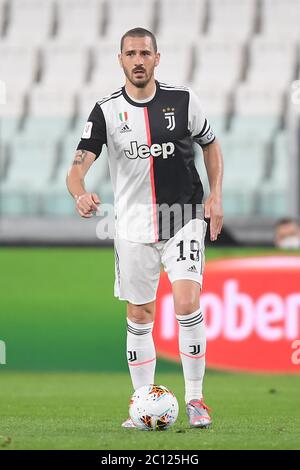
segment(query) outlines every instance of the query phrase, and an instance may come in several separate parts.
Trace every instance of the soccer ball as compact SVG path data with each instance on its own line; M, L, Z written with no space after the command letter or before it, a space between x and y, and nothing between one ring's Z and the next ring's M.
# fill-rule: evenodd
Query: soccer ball
M174 394L164 386L150 385L145 385L135 391L130 401L129 410L130 417L137 428L143 430L153 430L158 431L167 429L175 423L178 415L178 403Z

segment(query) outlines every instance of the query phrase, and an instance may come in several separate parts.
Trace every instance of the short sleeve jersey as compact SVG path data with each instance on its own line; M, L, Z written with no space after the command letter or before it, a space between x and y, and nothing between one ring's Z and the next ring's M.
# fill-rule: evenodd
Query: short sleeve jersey
M132 100L123 87L95 104L86 124L77 149L88 150L99 156L103 146L107 145L109 166L114 194L116 227L116 236L136 242L151 243L170 238L185 223L191 218L199 217L198 208L203 200L203 187L195 165L194 141L203 147L215 141L215 136L207 119L204 115L197 95L189 88L169 85L156 81L156 93L150 101L142 103ZM171 226L166 230L166 213Z

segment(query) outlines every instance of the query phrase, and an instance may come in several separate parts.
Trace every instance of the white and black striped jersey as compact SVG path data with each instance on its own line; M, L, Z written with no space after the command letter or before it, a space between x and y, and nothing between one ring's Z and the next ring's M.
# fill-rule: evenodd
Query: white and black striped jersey
M199 210L203 197L203 187L194 163L193 141L205 147L216 139L208 121L203 114L198 98L190 88L172 86L156 81L156 93L149 102L134 102L128 95L123 87L97 103L90 114L77 149L88 150L99 156L103 145L107 145L109 164L115 202L116 236L136 242L151 243L169 238L192 218L201 217ZM166 229L166 216L170 222L170 229Z

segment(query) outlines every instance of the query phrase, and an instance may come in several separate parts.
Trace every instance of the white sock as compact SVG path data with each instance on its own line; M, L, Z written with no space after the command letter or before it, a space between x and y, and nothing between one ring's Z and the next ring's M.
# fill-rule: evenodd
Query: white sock
M193 399L199 399L203 398L203 392L202 392L205 369L206 338L204 321L200 308L198 310L188 315L176 315L179 325L179 347L185 383L185 399L186 403Z
M127 318L127 359L134 391L135 390L144 385L150 384L154 384L154 378L156 362L156 354L152 335L153 323L141 324L134 323Z

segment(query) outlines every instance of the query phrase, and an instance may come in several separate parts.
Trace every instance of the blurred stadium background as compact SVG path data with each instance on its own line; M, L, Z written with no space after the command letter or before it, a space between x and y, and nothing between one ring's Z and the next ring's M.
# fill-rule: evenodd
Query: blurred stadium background
M94 243L95 223L83 224L75 215L73 202L65 190L65 176L89 112L96 101L123 85L123 73L117 61L120 37L127 30L138 25L148 28L156 34L162 58L156 77L164 82L189 85L197 92L222 144L227 169L224 181L224 205L227 229L238 242L271 244L274 221L283 216L299 216L299 121L300 97L297 91L300 69L299 30L300 0L5 0L0 0L0 73L2 100L0 107L1 217L0 240L8 243L20 241ZM99 191L103 202L112 202L112 194L104 149L88 179L88 188ZM201 155L197 148L197 165L206 188L207 183Z
M112 241L99 241L96 236L97 219L83 220L78 217L65 185L65 177L86 120L95 102L124 84L123 73L117 62L120 38L131 27L142 26L156 33L161 60L155 76L163 82L191 86L199 96L222 146L225 161L224 196L225 227L221 241L207 251L207 260L233 256L272 254L274 224L280 217L300 217L300 0L0 0L0 337L7 345L7 365L1 365L0 396L1 434L16 434L16 448L66 448L71 447L130 448L136 444L117 434L131 388L124 356L125 334L125 305L113 298L114 263ZM210 373L207 380L209 397L216 409L216 434L208 434L202 443L187 433L186 448L280 447L299 448L299 374L292 377L235 376ZM105 204L113 201L105 148L87 178L87 188L98 193ZM158 371L172 373L168 379L182 403L181 371L178 364L161 360ZM196 147L196 162L207 194L208 186L201 151ZM86 376L46 375L52 371L85 371ZM170 434L164 445L180 449L177 434ZM110 415L110 396L114 397L118 417ZM148 438L140 441L150 448L163 444ZM105 422L100 443L97 437L99 422ZM36 248L42 245L57 245L65 248ZM286 285L278 294L283 298L289 289ZM262 281L258 287L260 295L265 287ZM282 271L280 286L286 282ZM87 375L97 371L105 375ZM110 394L105 388L111 383Z

